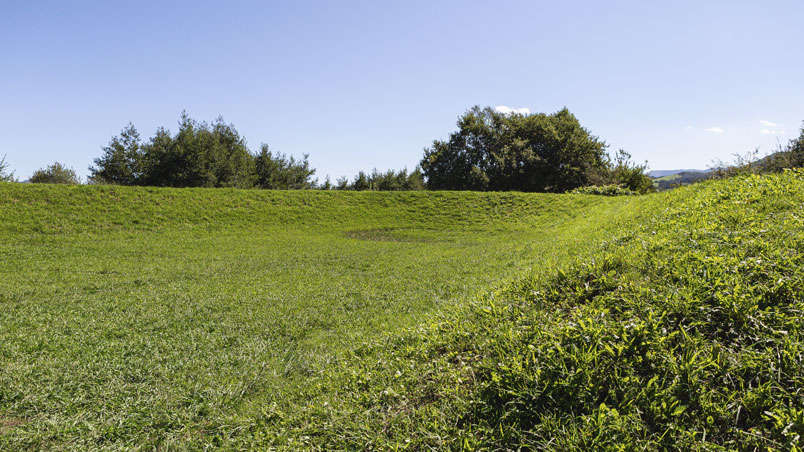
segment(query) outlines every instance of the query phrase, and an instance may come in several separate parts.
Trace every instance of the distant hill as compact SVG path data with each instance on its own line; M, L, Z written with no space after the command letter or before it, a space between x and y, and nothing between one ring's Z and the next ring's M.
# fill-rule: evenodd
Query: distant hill
M704 170L696 169L676 169L672 170L655 170L648 173L649 176L654 179L676 174L683 173L707 173L712 171L708 169Z
M654 177L654 182L658 190L666 190L693 183L702 180L710 178L712 174L711 171L691 170L687 170L659 177Z

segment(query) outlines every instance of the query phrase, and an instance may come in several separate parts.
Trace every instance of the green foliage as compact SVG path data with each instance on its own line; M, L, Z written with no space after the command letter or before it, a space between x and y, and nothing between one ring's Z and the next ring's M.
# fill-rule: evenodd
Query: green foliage
M617 153L613 162L609 162L608 167L608 179L619 185L624 187L628 190L641 194L647 193L655 190L653 180L647 175L647 163L641 164L637 164L631 161L631 154L621 149Z
M142 185L145 181L144 167L145 163L145 154L139 134L133 124L129 123L121 132L119 136L114 136L106 147L103 147L103 155L93 160L96 166L89 168L91 175L89 179L90 183L101 184L130 185Z
M260 188L271 189L301 189L312 188L312 183L309 178L315 173L315 170L310 168L307 153L303 156L302 160L296 161L294 157L288 157L283 154L279 153L275 155L271 152L266 144L262 144L260 152L255 159L257 179L257 186Z
M9 166L5 159L5 154L0 160L0 182L11 182L15 181L13 172L7 172L8 166Z
M214 123L197 122L183 112L178 132L173 136L167 129L160 128L148 143L142 143L136 129L130 124L122 130L120 136L113 137L102 156L94 160L95 166L91 168L90 182L108 184L183 187L214 187L299 189L313 187L310 178L316 170L310 168L307 154L299 161L281 154L273 155L264 144L257 155L251 155L244 139L231 124L226 124L220 116Z
M588 184L592 176L606 171L605 144L580 125L576 117L565 108L555 113L527 115L499 113L490 108L475 107L459 118L457 132L451 133L447 141L436 140L431 147L426 148L421 165L428 189L449 190L563 192Z
M57 162L42 169L36 170L29 179L31 183L62 184L80 184L80 181L74 170L65 166L58 162Z
M213 123L197 122L183 112L179 129L175 136L171 136L167 130L160 129L150 143L144 146L144 164L143 185L181 187L226 187L249 188L254 185L255 163L243 139L232 125L226 125L221 117Z
M367 190L384 191L403 191L420 190L424 189L423 175L419 167L408 173L407 167L399 171L389 170L383 173L375 168L368 176L365 172L361 171L355 176L354 180L350 185L347 178L339 179L335 189L361 191Z

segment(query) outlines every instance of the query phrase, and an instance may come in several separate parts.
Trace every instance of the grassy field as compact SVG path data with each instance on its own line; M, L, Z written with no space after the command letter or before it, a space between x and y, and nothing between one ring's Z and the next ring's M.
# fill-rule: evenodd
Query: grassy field
M804 427L804 172L704 182L655 195L618 197L566 195L450 193L346 193L0 185L0 429L0 450L623 450L800 451Z
M288 441L289 447L325 450L468 450L625 451L800 451L804 442L804 204L804 170L777 175L749 176L699 184L639 200L644 215L592 250L578 253L552 272L527 275L374 347L320 391L320 400L301 413L280 413L253 427L252 443L272 426L287 425L304 433Z
M431 312L448 312L466 299L529 271L543 272L589 246L636 212L633 199L537 194L276 192L215 189L178 189L0 184L0 419L0 450L51 450L198 449L211 445L248 447L253 437L242 430L264 416L266 408L296 413L331 371L346 368L362 349L379 338L419 323Z

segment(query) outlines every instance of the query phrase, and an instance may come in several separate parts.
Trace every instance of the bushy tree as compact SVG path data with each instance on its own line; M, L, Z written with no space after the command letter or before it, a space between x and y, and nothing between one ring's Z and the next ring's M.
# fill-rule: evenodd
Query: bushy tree
M349 182L347 177L346 176L342 176L337 179L336 178L336 183L334 188L337 190L345 190L349 189Z
M288 157L281 153L273 154L269 149L268 145L262 143L260 152L255 158L257 181L257 186L261 188L270 189L303 189L312 188L313 184L310 179L315 172L310 166L308 160L308 154L304 154L302 160L297 160L293 157Z
M11 182L15 181L14 174L13 172L7 172L8 166L9 166L6 160L5 154L0 160L0 182Z
M34 172L30 179L31 183L64 184L79 184L80 181L74 170L56 161L55 163L45 168L40 169Z
M354 180L351 185L350 189L360 191L367 190L371 190L371 185L367 176L364 171L359 171L359 173L355 176Z
M94 159L95 166L89 168L90 172L89 181L93 183L128 185L140 185L144 183L144 150L141 143L140 136L133 124L129 123L121 132L119 136L113 136L108 145L103 148L103 156Z
M536 114L530 115L501 113L489 108L475 107L458 119L458 131L451 133L447 141L436 140L431 147L425 149L421 167L428 188L433 189L495 191L510 190L544 192L563 192L589 183L592 176L606 170L606 144L580 125L576 117L565 108L553 114Z
M159 128L149 142L142 142L139 134L133 125L129 124L103 148L103 155L94 160L95 166L90 167L90 181L94 183L182 187L293 188L310 188L314 185L310 178L315 171L310 167L307 154L301 161L281 154L272 154L264 144L256 156L250 152L244 139L231 124L226 124L220 116L214 123L199 122L182 113L178 131L174 136L167 128Z
M150 185L180 187L226 187L249 188L253 186L255 181L255 173L254 160L249 151L244 140L232 125L226 124L220 116L213 124L195 121L183 112L178 133L173 137L168 130L161 128L144 148L143 157L143 184Z
M609 163L608 167L609 181L612 183L631 191L638 193L646 193L655 190L653 180L647 175L647 162L643 164L637 164L631 160L631 154L621 149L617 153L613 161Z

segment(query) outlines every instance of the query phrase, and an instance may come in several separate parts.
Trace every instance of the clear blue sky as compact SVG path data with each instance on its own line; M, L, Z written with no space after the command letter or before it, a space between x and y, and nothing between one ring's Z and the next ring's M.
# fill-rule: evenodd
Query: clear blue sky
M763 153L797 135L804 116L804 1L780 1L446 1L116 2L50 2L1 0L0 5L0 152L22 180L36 169L59 160L83 174L110 138L131 121L147 139L160 125L175 130L182 109L198 120L211 120L221 115L246 137L252 150L264 141L277 151L298 156L308 152L319 177L355 174L359 169L415 167L427 145L454 130L457 117L474 105L526 108L533 112L552 112L567 106L587 128L616 148L623 148L655 169L704 168L714 160L760 147Z

